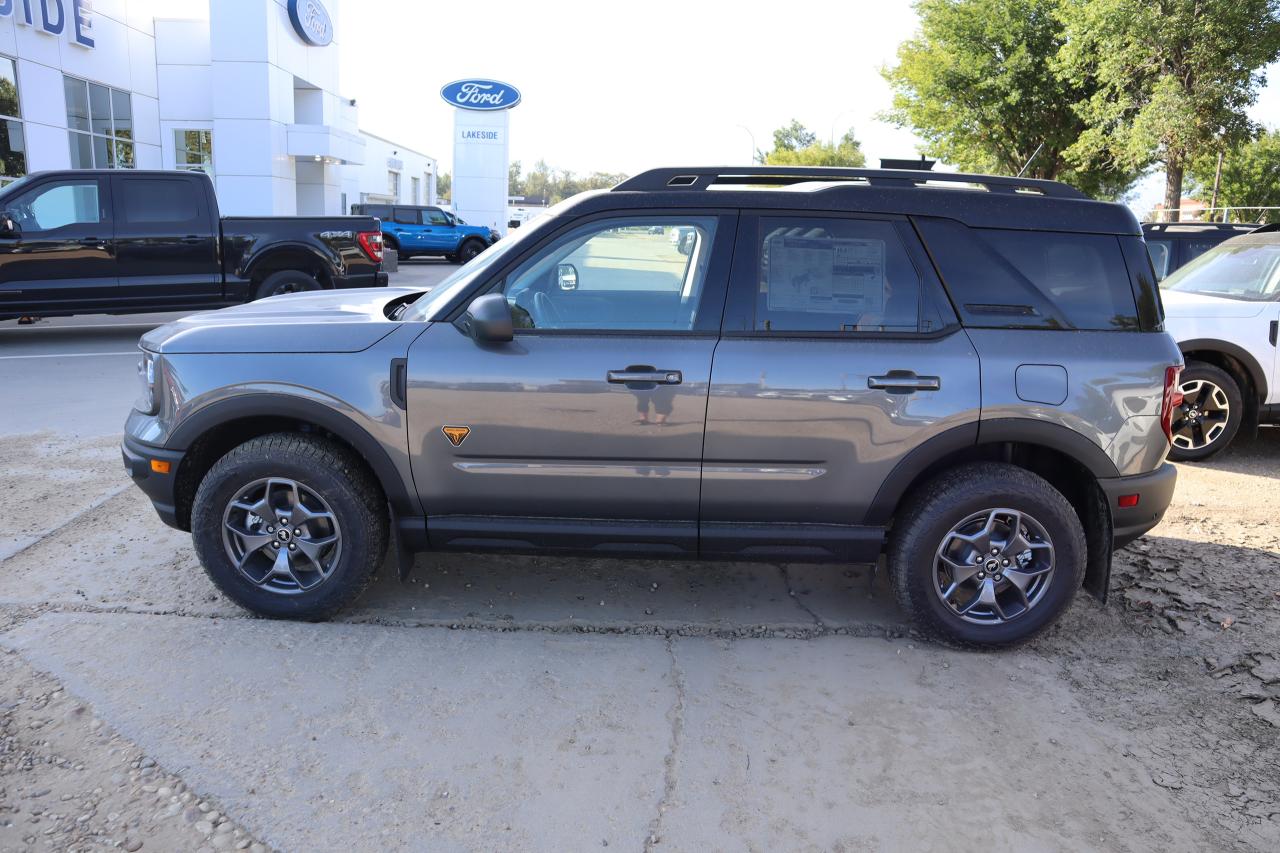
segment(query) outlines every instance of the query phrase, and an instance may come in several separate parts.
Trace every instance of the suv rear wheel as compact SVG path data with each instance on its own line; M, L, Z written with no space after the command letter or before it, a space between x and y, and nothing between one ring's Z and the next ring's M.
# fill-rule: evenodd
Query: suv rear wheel
M1202 461L1226 448L1238 432L1243 416L1243 397L1238 384L1230 374L1216 366L1205 362L1190 361L1181 376L1179 389L1183 395L1183 405L1173 413L1172 427L1173 437L1169 457L1176 461Z
M196 552L209 577L225 594L246 609L269 618L323 619L350 603L363 591L384 559L388 538L388 523L382 494L372 477L355 456L336 443L311 435L280 433L257 438L240 445L218 461L199 484L192 510L192 533Z
M914 623L935 637L962 645L997 647L1027 640L1059 616L1082 583L1086 552L1084 533L1078 517L1067 499L1044 479L1024 469L1001 463L977 463L950 470L924 486L899 514L890 544L888 565L897 600Z

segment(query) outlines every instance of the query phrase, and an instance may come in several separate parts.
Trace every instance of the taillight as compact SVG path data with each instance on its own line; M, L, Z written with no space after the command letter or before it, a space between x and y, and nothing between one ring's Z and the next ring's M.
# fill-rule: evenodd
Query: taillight
M1173 412L1183 404L1183 396L1179 388L1180 375L1183 369L1180 365L1165 367L1163 394L1160 413L1161 428L1171 444Z
M357 235L359 245L372 260L380 263L383 259L383 237L381 231L374 231L372 232L359 232Z

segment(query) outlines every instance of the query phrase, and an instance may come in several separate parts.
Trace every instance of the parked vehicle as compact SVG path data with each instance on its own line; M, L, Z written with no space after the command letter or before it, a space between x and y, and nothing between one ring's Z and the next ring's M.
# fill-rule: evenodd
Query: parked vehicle
M1280 326L1280 225L1267 225L1246 236L1234 237L1203 254L1162 282L1163 299L1168 315L1167 325L1187 360L1180 387L1183 399L1174 416L1171 458L1181 461L1201 461L1225 449L1242 429L1251 433L1258 424L1280 423L1280 357L1276 356Z
M27 315L53 316L86 313L127 313L216 308L288 292L384 286L388 277L381 269L381 235L377 221L369 217L220 217L211 178L197 171L70 170L34 173L0 190L0 320Z
M1142 223L1143 232L1158 280L1162 279L1224 241L1254 231L1259 224L1196 222L1174 223Z
M433 206L357 204L352 206L352 213L375 216L382 220L384 247L397 251L400 260L429 255L442 256L454 263L467 263L501 238L498 232L486 227L469 225L452 213Z
M1171 499L1177 473L1165 462L1182 358L1162 324L1160 300L1138 223L1124 206L1095 202L1056 182L927 172L764 167L656 169L558 206L426 293L403 288L362 295L307 294L185 319L142 338L142 398L125 425L125 466L168 524L190 532L204 567L223 593L253 612L276 617L322 618L354 600L393 544L401 573L410 571L413 551L461 549L788 561L875 562L884 552L897 599L922 628L958 643L998 646L1025 639L1056 619L1081 586L1104 598L1113 551L1156 525ZM656 225L691 233L686 256L664 240L622 239L619 234Z

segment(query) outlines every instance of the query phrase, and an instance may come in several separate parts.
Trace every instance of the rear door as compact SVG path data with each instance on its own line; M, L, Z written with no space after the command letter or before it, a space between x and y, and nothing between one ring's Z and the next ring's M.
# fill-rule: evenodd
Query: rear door
M397 206L391 211L391 221L383 226L384 232L390 231L399 246L405 250L402 254L410 251L419 252L428 248L425 231L421 225L420 210L416 208Z
M980 411L979 366L974 348L959 326L910 224L901 218L763 213L741 216L723 336L716 352L708 407L701 496L701 549L703 553L873 559L880 547L880 531L862 527L879 489L905 455L940 433L968 424L975 436Z
M218 223L214 217L204 180L181 175L131 175L122 172L111 177L117 226L116 239L121 300L178 307L219 302L223 295L223 283L217 243Z
M634 547L696 553L699 482L708 384L723 308L735 217L693 212L601 217L572 225L548 238L487 284L486 290L505 294L517 324L513 342L479 345L450 323L436 322L412 344L408 359L408 416L413 475L428 518L428 533L436 547L473 547L479 543L621 551ZM699 235L687 255L675 250L662 229L693 227Z
M109 180L100 176L88 175L37 180L31 186L5 200L4 207L18 225L18 233L0 237L0 314L39 314L44 311L92 309L111 306L118 294L113 222Z

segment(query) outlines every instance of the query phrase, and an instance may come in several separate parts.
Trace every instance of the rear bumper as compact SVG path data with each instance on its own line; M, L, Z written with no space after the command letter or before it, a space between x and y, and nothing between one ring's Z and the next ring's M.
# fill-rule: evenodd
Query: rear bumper
M167 450L142 443L127 435L123 439L121 449L125 469L135 484L150 498L157 513L165 524L178 529L184 529L176 517L176 481L184 451ZM170 463L168 473L159 473L154 471L151 464L152 460Z
M364 274L357 274L334 278L334 289L350 289L389 286L389 274L380 270L375 272Z
M1104 493L1113 518L1113 547L1118 549L1140 537L1159 523L1171 502L1176 485L1177 473L1175 466L1165 462L1157 470L1144 474L1124 477L1099 479L1098 482ZM1120 506L1120 498L1132 495L1139 496L1136 505L1128 507Z

